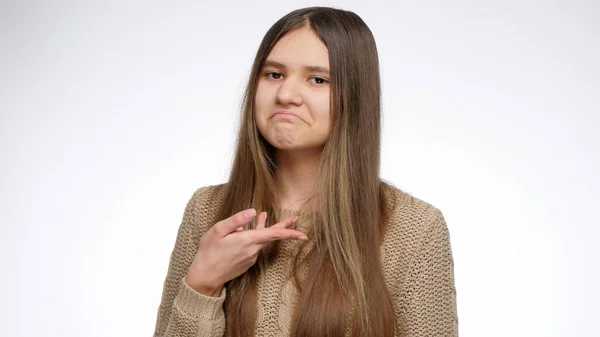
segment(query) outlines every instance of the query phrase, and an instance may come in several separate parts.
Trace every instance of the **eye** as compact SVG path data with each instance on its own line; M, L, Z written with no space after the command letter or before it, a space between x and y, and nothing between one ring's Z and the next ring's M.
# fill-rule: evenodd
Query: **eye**
M267 76L268 78L275 79L279 79L282 75L281 73L275 72L268 72L264 75ZM274 76L271 76L272 75Z
M318 84L324 84L330 82L325 79L320 77L313 77L309 80L313 80L313 79L317 82L313 82L313 83Z

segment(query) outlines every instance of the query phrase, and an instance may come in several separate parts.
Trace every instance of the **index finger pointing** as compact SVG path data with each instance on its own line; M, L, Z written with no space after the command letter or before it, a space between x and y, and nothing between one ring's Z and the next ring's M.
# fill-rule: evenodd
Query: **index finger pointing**
M248 235L250 235L252 241L257 244L265 244L273 241L280 240L288 239L303 240L307 240L306 234L297 230L281 228L270 227L262 230L256 230L248 231Z

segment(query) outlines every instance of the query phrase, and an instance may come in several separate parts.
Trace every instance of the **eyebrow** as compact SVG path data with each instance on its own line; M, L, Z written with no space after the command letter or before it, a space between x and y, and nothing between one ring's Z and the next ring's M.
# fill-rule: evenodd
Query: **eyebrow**
M308 65L303 67L305 70L314 72L318 72L322 73L329 74L329 69L325 67L319 66L308 66ZM264 64L265 68L267 66L271 66L283 69L286 69L285 65L279 62L278 62L271 60L266 60Z

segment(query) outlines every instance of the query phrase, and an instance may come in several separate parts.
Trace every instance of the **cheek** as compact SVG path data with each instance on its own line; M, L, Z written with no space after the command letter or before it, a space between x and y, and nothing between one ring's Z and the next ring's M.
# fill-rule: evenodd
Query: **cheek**
M262 96L260 91L257 91L257 95L255 96L254 109L253 114L254 112L254 117L255 123L259 133L266 138L269 111L270 111L269 103L264 94Z
M327 136L328 137L330 135L333 122L333 117L330 111L330 101L329 94L327 97L323 99L321 113L322 113L323 127L323 131Z
M260 119L260 117L265 115L268 111L269 97L269 93L266 87L262 86L259 82L254 100L254 110L256 120Z
M313 101L313 107L312 111L314 111L314 118L323 126L331 124L330 108L329 95L318 98L320 99Z
M265 110L264 103L264 94L260 87L260 85L257 89L257 90L256 94L254 98L254 105L253 107L254 117L258 124L259 122L260 124L261 116L262 112Z
M263 103L260 87L258 87L257 90L256 94L254 98L254 108L255 112L259 111Z

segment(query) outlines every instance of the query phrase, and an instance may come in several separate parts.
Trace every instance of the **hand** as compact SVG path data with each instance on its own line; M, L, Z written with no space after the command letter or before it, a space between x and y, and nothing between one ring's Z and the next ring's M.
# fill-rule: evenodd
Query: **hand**
M215 224L201 239L198 250L191 265L188 270L185 281L189 286L200 293L210 296L219 296L221 289L226 282L233 279L247 271L256 261L260 250L271 241L289 239L307 240L306 235L300 231L289 229L298 219L294 216L286 219L266 229L267 212L263 212L258 216L256 229L243 230L243 226L251 222L256 215L256 211L249 208Z

